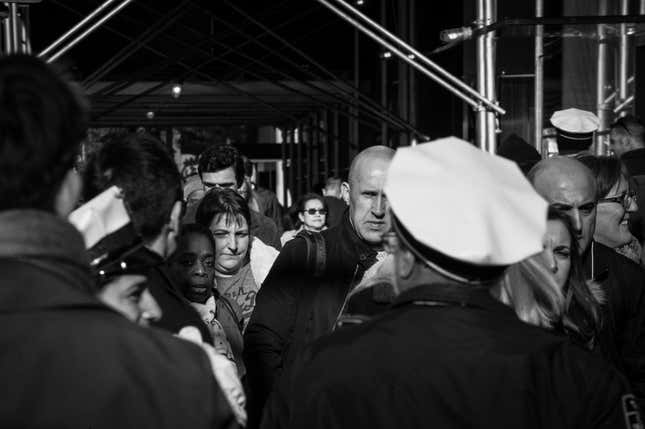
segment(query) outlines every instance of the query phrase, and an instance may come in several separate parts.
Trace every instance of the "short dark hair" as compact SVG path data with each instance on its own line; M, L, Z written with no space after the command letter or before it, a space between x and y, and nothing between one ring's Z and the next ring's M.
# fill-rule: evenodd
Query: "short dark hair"
M631 139L637 143L641 144L641 145L645 143L645 127L641 121L636 116L628 114L616 120L611 126L611 130L623 136Z
M180 175L171 155L162 143L152 136L144 133L108 135L104 143L89 158L83 175L85 199L90 199L114 184L123 190L125 203L137 232L146 240L154 239L168 222L175 202L182 201L183 194Z
M232 146L223 144L216 144L208 148L199 156L198 169L201 178L204 173L215 172L223 170L232 167L235 173L237 187L241 187L245 176L244 160L242 156L236 148Z
M86 137L88 114L86 101L79 91L51 66L39 59L28 55L11 55L0 58L0 193L0 210L27 208L53 211L55 197L66 174L73 167L81 141Z
M199 205L196 214L196 222L206 227L210 227L211 223L215 220L217 216L224 215L228 218L235 220L238 216L242 216L246 221L249 228L251 227L250 210L245 199L236 192L230 189L223 189L213 188L206 193Z
M577 159L589 168L596 179L597 185L597 198L601 198L607 195L613 186L620 181L623 177L629 180L629 176L626 169L623 164L619 159L614 157L587 155L577 156Z
M178 238L178 243L182 243L188 236L193 235L200 235L206 237L212 247L214 253L215 249L215 241L210 229L206 226L196 223L190 223L182 226L180 234Z

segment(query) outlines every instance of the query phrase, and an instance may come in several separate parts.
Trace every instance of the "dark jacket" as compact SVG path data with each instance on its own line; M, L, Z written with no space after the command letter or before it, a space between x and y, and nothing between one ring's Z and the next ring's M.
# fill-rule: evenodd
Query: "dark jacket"
M198 328L204 341L212 345L213 341L210 331L198 313L181 293L175 281L161 256L143 247L126 259L129 264L150 267L142 273L146 276L148 289L162 311L162 317L157 321L150 323L154 326L176 334L184 327L190 325Z
M603 324L598 338L600 351L604 357L618 368L623 371L641 405L645 405L645 272L642 267L612 249L594 241L591 247L585 256L584 261L587 277L597 279L606 295L606 305L602 306L603 312Z
M255 308L244 336L245 342L244 355L249 386L249 425L256 423L264 403L283 367L300 351L303 346L331 330L351 286L362 278L363 273L376 261L376 251L360 240L356 234L347 215L339 226L322 231L327 254L325 269L320 277L314 277L312 268L307 263L307 248L304 239L296 238L287 243L275 262L257 295Z
M283 231L282 220L283 211L275 193L272 191L262 187L256 187L252 194L258 204L259 212L273 220L277 227L280 235Z
M262 242L279 250L281 248L280 237L281 235L275 222L270 218L254 210L250 210L251 219L250 232L252 236L259 238Z
M397 298L392 309L375 319L364 324L339 330L315 342L285 374L266 408L262 428L395 428L399 429L432 427L441 428L627 428L627 417L637 421L640 417L626 382L618 372L600 359L571 344L566 338L521 322L512 309L494 300L486 289L462 289L457 286L433 284L410 289Z
M206 355L199 347L152 328L142 328L102 304L87 291L94 289L81 236L71 225L48 213L32 211L0 212L0 322L4 328L0 331L0 428L166 428L188 427L201 428L237 428L231 409L213 376L210 363Z
M327 226L331 228L341 223L343 219L346 210L348 206L342 199L334 197L328 196L323 197L328 210L326 221Z
M637 192L638 204L638 210L634 215L630 216L630 228L632 232L642 244L645 240L645 148L641 148L624 153L621 158L629 173L634 179L638 186Z

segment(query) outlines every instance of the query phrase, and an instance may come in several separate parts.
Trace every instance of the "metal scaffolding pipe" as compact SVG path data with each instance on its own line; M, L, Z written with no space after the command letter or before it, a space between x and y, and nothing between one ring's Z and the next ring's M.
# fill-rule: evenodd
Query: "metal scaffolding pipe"
M9 3L9 21L10 35L11 53L18 53L20 48L19 43L19 28L18 5L15 3Z
M73 40L67 45L62 48L55 54L49 57L46 61L49 63L54 61L94 31L104 23L110 19L116 14L130 3L133 1L131 0L125 0L114 9L94 24L84 32Z
M477 80L477 88L480 93L485 93L486 89L486 80L485 51L485 34L481 32L477 37L476 46ZM481 105L477 109L477 120L476 124L477 132L476 143L481 150L486 150L488 137L487 128L486 111ZM482 29L485 25L485 13L484 0L477 0L477 26Z
M95 17L99 13L116 0L107 0L91 13L77 24L61 36L55 41L38 54L38 57L41 57L47 54L59 45L68 38L89 21Z
M433 72L424 67L416 61L410 58L404 53L346 14L325 0L316 0L326 6L340 17L354 26L386 48L403 60L414 67L422 73L430 78L475 108L479 107L479 103L472 99ZM487 106L501 114L506 114L505 110L491 102L479 93L445 71L453 79L457 79L461 84L469 88L469 93L479 100ZM415 59L424 57L414 54L413 54ZM434 64L429 60L430 63Z
M596 133L595 152L598 156L604 154L604 147L605 133L609 125L609 110L608 106L605 102L605 95L607 84L607 78L608 70L607 66L608 52L608 40L605 33L605 28L604 24L597 24L598 39L597 60L597 80L596 84L597 106L597 115L600 121L598 132ZM599 0L599 16L607 14L607 0Z
M544 92L544 27L537 24L535 36L535 49L534 64L535 68L534 85L534 146L538 152L544 156L547 154L542 151L543 118L543 112L544 104L543 100ZM536 0L535 9L536 18L543 18L544 8L544 0Z
M448 81L446 81L424 67L420 67L418 63L409 59L405 53L402 58L407 62L451 91L462 98L468 98L458 90L460 90L468 94L489 108L503 115L505 111L491 100L487 98L479 92L475 90L431 60L413 47L390 32L352 6L342 0L334 0L367 23L373 28L401 47L407 50L417 60L424 63ZM390 50L394 53L401 52L383 39L325 0L317 0L341 17Z
M2 20L3 34L3 42L4 54L12 54L11 38L10 19L8 14L3 16Z
M485 36L485 49L486 87L485 96L493 102L496 98L496 82L495 57L496 53L495 46L495 31L488 31ZM497 147L497 120L495 112L486 109L486 118L487 124L486 128L487 136L487 150L491 153L496 153ZM485 0L485 26L491 25L496 19L496 0Z
M634 101L635 97L633 94L628 96L625 100L616 106L613 110L614 114L618 114L620 112L628 106Z
M628 97L628 82L627 84L629 68L630 40L628 32L628 24L622 23L620 26L619 53L618 79L617 80L618 104L622 104ZM629 0L620 0L620 15L629 15Z
M20 18L20 31L21 35L20 38L20 42L22 46L22 52L30 55L32 50L31 47L30 34L31 24L29 12L29 5L21 7Z

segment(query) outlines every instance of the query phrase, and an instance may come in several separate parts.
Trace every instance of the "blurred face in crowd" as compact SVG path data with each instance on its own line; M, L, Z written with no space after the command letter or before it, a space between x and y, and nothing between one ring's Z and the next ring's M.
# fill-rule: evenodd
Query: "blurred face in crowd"
M547 229L544 241L544 249L541 255L548 269L552 272L557 283L562 291L567 282L571 267L571 242L572 238L565 224L559 220L547 220Z
M534 177L533 184L536 190L552 207L568 216L575 232L581 254L590 246L593 237L596 219L596 194L595 180L589 170L581 163L572 159L560 157L546 160L540 163L545 167Z
M594 236L595 240L611 248L619 247L629 243L632 239L632 235L628 226L630 215L638 210L637 202L633 194L629 188L629 183L627 177L621 176L621 178L610 190L607 195L601 198L598 203L596 225Z
M197 233L190 233L182 237L179 242L178 249L173 257L172 266L175 272L182 282L182 291L188 300L199 303L205 303L212 294L212 289L214 285L215 267L214 269L215 261L214 250L210 240L201 234Z
M320 231L324 228L326 220L326 215L327 213L321 200L317 199L310 199L305 203L304 210L299 214L299 218L303 225L304 229L312 231Z
M249 226L243 216L233 218L225 215L221 215L216 217L210 225L210 229L214 237L216 246L215 251L215 269L217 273L225 275L234 275L244 265L249 248L250 241Z
M119 276L104 286L98 294L98 298L107 305L122 314L130 320L141 325L147 326L150 321L158 320L161 317L162 313L156 301L150 293L146 285L146 277L141 275L134 275L128 274Z
M357 156L350 170L349 184L345 184L349 189L349 211L351 223L358 236L366 243L372 245L381 245L382 235L390 229L390 222L389 205L383 190L387 171L392 157L387 148L376 147L372 150L367 149Z

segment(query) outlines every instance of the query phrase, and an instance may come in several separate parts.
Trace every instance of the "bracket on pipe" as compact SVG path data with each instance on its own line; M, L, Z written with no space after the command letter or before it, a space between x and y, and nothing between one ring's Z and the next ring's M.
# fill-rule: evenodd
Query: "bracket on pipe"
M347 9L383 36L381 37L371 30L326 0L316 0L327 8L381 45L433 80L476 109L480 103L486 109L502 116L507 112L495 102L487 98L428 58L420 52L356 9L342 0L334 0ZM384 39L384 37L408 52L403 52ZM422 62L433 70L423 66L420 62Z

